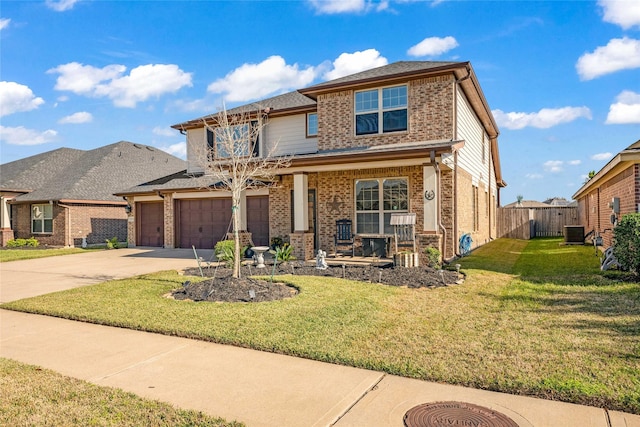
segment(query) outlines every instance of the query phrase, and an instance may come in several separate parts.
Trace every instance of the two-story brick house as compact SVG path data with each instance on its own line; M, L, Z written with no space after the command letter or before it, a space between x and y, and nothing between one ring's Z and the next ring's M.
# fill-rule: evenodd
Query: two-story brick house
M290 165L279 172L279 179L266 188L248 191L241 205L243 231L250 233L255 244L267 244L270 238L279 237L293 245L298 258L311 258L318 247L332 253L337 219L352 220L357 246L362 246L362 236L389 239L393 232L389 222L392 213L415 213L418 247L436 246L447 259L457 255L459 238L465 233L471 234L475 247L496 237L496 208L499 203L499 190L506 185L502 179L497 141L498 129L470 63L466 62L398 62L229 110L229 115L254 110L268 115L268 124L260 135L258 151L265 154L277 142L276 155L291 156ZM211 247L227 233L231 210L229 194L222 191L211 191L211 177L197 175L203 171L195 156L202 147L211 146L210 117L203 117L172 126L187 135L189 168L185 174L134 188L124 194L134 207L129 239L133 243L140 240L149 204L163 212L164 247Z

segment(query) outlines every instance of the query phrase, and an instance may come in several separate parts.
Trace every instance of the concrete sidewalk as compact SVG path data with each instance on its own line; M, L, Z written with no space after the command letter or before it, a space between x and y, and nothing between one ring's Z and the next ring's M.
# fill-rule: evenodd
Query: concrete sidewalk
M522 427L557 426L640 427L640 416L577 405L401 378L378 372L335 365L286 356L180 338L84 323L43 316L0 310L0 356L40 366L101 385L116 387L147 397L171 403L182 408L200 410L209 414L243 422L250 426L402 426L404 414L413 407L428 402L461 401L489 408L505 415ZM44 282L69 275L98 281L104 267L119 265L119 270L110 267L108 275L125 274L128 268L135 274L170 268L194 267L196 261L185 258L168 261L162 249L155 254L119 251L99 252L106 257L104 262L92 256L81 262L76 255L61 257L53 265L55 276L47 276L46 269L36 272ZM0 263L1 292L5 296L5 282L15 286L26 267ZM38 294L42 287L11 294ZM130 257L139 260L127 267ZM72 286L82 286L79 279ZM183 267L168 267L174 263ZM69 264L67 271L61 264Z

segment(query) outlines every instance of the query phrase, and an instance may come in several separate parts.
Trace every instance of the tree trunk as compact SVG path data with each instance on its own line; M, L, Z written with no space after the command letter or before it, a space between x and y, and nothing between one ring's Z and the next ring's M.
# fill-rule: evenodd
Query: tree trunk
M233 277L238 279L240 276L240 268L241 262L239 230L240 226L240 196L237 191L232 191L232 207L233 219L234 249L234 254Z

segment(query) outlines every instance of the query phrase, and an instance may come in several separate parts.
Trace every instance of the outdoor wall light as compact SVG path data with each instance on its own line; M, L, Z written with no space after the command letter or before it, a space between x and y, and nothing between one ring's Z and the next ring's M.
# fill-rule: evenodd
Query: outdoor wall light
M125 206L125 212L128 214L132 212L132 208L129 204Z

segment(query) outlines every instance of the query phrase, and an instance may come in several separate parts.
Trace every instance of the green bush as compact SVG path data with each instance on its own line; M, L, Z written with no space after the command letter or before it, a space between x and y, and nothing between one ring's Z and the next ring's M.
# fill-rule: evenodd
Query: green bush
M40 246L38 240L32 237L33 238L25 239L22 238L9 240L6 245L6 246L11 248L26 247L36 247Z
M114 237L110 239L106 239L107 249L117 249L121 247L117 237L114 236Z
M226 263L227 267L232 268L234 264L235 256L235 240L223 240L217 242L214 248L214 252L216 257L218 261L222 261ZM240 257L242 258L248 246L243 246L245 247L241 247L240 253Z
M619 222L614 229L614 247L613 252L618 261L623 269L640 274L640 213L633 213L622 216Z
M429 267L431 267L435 269L439 269L441 265L441 252L436 248L432 247L428 247L424 249L424 252L427 258L427 262Z
M277 261L287 262L288 261L294 260L297 258L293 254L293 247L288 243L284 243L280 246L276 246L275 250L270 250L269 252L274 255Z

